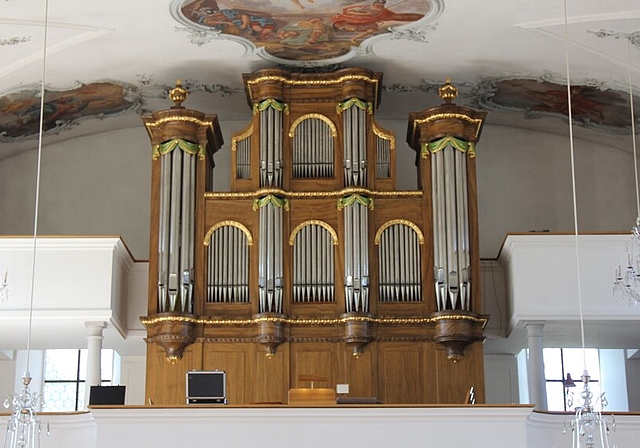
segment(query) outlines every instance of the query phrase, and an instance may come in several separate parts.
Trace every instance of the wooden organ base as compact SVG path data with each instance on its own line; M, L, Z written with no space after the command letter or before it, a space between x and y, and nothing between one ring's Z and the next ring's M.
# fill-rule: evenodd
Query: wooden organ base
M481 342L472 343L466 347L464 357L455 363L450 360L445 349L434 342L373 341L363 348L361 356L355 357L345 342L286 342L279 345L274 355L269 357L265 348L253 342L209 342L199 339L184 350L182 361L173 364L166 361L166 352L156 344L148 345L147 362L147 398L155 405L185 404L186 390L185 374L190 370L226 370L226 386L228 403L233 405L254 404L287 404L289 389L311 387L310 382L300 382L295 379L310 373L326 376L327 383L316 383L315 387L335 389L337 384L349 384L349 397L376 398L379 403L391 404L464 404L467 390L473 387L477 403L484 403L483 347Z

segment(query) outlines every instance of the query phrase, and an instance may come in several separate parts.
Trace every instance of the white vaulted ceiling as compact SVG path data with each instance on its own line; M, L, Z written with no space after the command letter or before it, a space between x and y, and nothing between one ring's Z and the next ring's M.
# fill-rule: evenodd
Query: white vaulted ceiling
M358 66L383 73L382 99L376 117L379 121L406 122L408 114L438 104L437 88L449 77L461 93L455 102L488 112L483 138L497 146L534 147L537 153L522 149L517 156L506 150L478 158L481 248L484 256L496 257L506 232L534 230L572 231L568 163L554 165L553 152L567 147L565 20L563 0L496 0L489 2L465 0L387 0L385 7L399 13L425 15L418 21L378 21L363 39L359 31L325 29L329 40L313 44L289 45L289 59L278 52L286 38L276 35L286 27L320 16L327 27L342 8L372 3L345 0L116 0L105 1L49 0L44 80L47 91L45 113L45 150L52 148L44 184L60 190L60 198L44 190L44 232L71 234L122 234L138 260L146 258L148 235L148 155L110 165L105 160L132 137L136 145L146 145L140 114L170 107L167 93L179 78L192 93L184 106L217 115L221 122L235 124L223 129L228 148L228 134L249 122L251 114L242 85L242 73L279 66L309 71ZM580 178L587 198L594 198L588 230L622 230L635 218L635 203L623 212L611 198L620 193L621 174L613 169L603 173L601 147L614 154L614 167L624 166L632 147L628 73L640 108L640 61L640 6L637 1L566 0L568 46L576 139L600 145L589 149L597 158L582 165L588 175ZM32 201L31 181L20 171L31 161L24 154L38 146L39 84L43 76L45 0L1 0L0 5L0 174L11 179L0 179L0 233L30 233L33 208L21 206ZM257 23L269 14L277 18L271 36L259 37L263 30L199 24L185 16L184 8L201 1L203 15L213 16L206 8L242 11ZM55 177L60 163L98 163L84 174L83 169L64 167L64 174L76 169L77 179L65 183ZM502 278L487 274L483 292L488 298L501 288ZM515 129L535 131L547 135L540 147L525 134L502 132ZM566 217L564 226L552 226L562 220L542 220L542 209ZM114 190L105 193L103 174L114 177ZM66 143L75 139L66 158L61 154ZM566 189L562 201L554 197L560 186ZM602 193L602 185L613 185L610 196ZM534 179L524 175L540 171L545 175ZM542 156L552 161L547 168L538 160ZM73 195L83 189L86 203ZM396 132L397 143L403 144L404 135ZM610 281L610 272L602 272L604 282ZM129 208L114 210L120 201ZM90 157L79 153L94 150ZM625 201L636 193L626 192ZM507 185L501 175L513 181Z
M378 117L406 119L409 111L421 110L437 101L434 89L449 76L462 92L459 101L491 111L488 123L548 130L566 134L566 123L557 117L563 112L542 99L522 96L530 93L531 84L523 86L517 81L549 83L545 88L559 90L566 84L563 0L497 0L489 3L466 0L408 0L386 3L387 9L399 12L418 11L425 14L422 20L377 22L376 36L357 40L347 53L333 58L326 42L322 46L300 45L290 60L272 56L264 49L281 41L277 34L284 24L320 14L328 25L332 15L347 5L371 4L349 0L286 2L279 0L115 0L89 3L78 0L51 0L48 4L47 58L45 84L50 91L68 91L96 83L112 83L122 87L126 101L121 104L94 104L83 111L60 111L48 133L47 142L115 129L140 126L139 112L167 107L166 92L180 77L193 92L188 107L219 114L221 120L246 119L248 112L240 74L279 64L318 69L328 65L360 66L384 73L384 89ZM567 0L569 53L572 84L593 89L575 94L589 100L576 106L602 108L625 105L628 98L628 38L632 38L630 71L640 80L640 10L636 1L624 0L613 2ZM0 159L35 144L33 127L22 132L15 129L35 115L18 102L35 95L42 75L45 0L4 0L0 12ZM236 8L257 15L273 14L288 21L280 20L268 39L260 40L257 33L196 24L186 18L180 7L196 3L225 9ZM600 141L628 131L628 114L616 125L611 117L621 111L604 110L578 121L580 137ZM358 34L332 30L332 40L344 42ZM616 97L598 95L612 90ZM303 52L312 47L312 57ZM391 26L395 32L384 32Z

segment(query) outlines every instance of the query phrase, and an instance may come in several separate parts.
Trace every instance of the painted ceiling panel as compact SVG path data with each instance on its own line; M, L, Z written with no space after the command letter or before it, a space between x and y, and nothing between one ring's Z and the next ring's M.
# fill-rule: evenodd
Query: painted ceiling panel
M449 76L462 92L458 102L492 111L488 123L557 131L565 127L566 115L561 104L562 90L566 90L563 2L556 0L497 0L489 4L470 0L364 0L152 0L100 2L88 9L85 2L71 0L49 4L45 85L47 89L47 142L81 135L88 126L86 118L99 117L104 130L125 126L140 126L139 113L168 107L167 92L179 77L192 92L187 106L219 115L221 120L239 120L251 114L242 94L242 74L261 68L287 66L297 70L326 70L342 66L360 66L384 73L383 97L378 116L387 119L406 119L407 113L439 103L435 88ZM636 96L640 75L640 10L635 1L621 0L613 3L567 0L568 28L572 93L579 112L584 104L584 115L576 121L584 133L581 138L600 139L602 135L622 135L629 132L629 71ZM33 126L27 112L36 100L42 72L44 0L4 0L0 15L0 158L33 145ZM123 87L127 94L109 93L110 102L103 101L106 90L92 93L88 86ZM66 100L77 95L76 109L63 107Z

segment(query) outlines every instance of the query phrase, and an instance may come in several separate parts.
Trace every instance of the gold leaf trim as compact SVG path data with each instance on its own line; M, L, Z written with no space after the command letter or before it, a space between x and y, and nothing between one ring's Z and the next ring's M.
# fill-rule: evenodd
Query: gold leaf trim
M379 245L381 236L384 231L389 227L396 224L405 225L411 228L418 236L419 244L424 244L424 236L419 227L414 223L408 220L402 219L395 219L386 222L380 227L375 236L374 241L374 245Z
M362 322L387 325L418 325L431 324L443 320L461 320L486 325L487 319L485 318L462 314L453 314L449 315L408 317L360 316L344 316L328 318L306 318L279 316L266 316L247 318L234 318L222 319L209 317L171 316L141 317L142 325L152 325L162 323L188 323L196 325L213 326L233 325L244 326L267 322L272 323L286 324L294 326L327 326L336 325L348 322Z
M279 75L269 75L246 81L248 85L259 84L265 82L270 82L277 81L285 84L297 86L303 86L307 85L316 86L323 85L321 86L340 84L344 83L346 81L356 80L369 82L375 85L377 90L378 80L364 75L344 75L334 79L320 79L298 80L292 79Z
M410 191L406 190L400 191L373 191L363 188L355 187L351 187L336 191L289 192L279 189L270 188L257 190L254 192L209 192L205 193L204 197L210 199L252 199L271 194L294 199L334 199L353 194L359 194L377 198L423 198L423 191Z
M392 150L393 152L396 148L396 143L395 134L392 132L388 132L379 128L374 122L373 125L373 133L378 137L384 140L390 141L389 142L391 152Z
M231 149L233 152L237 151L237 146L238 142L244 140L249 137L253 134L254 128L253 123L251 123L247 129L238 133L234 134L232 137Z
M204 238L204 245L209 247L211 237L214 232L218 229L225 226L229 226L236 227L244 233L247 238L247 245L249 246L253 245L253 239L251 234L247 227L241 223L236 221L230 220L226 220L217 223L210 228L207 232Z
M311 113L300 116L292 123L288 134L292 139L295 135L295 131L297 127L301 122L306 120L315 118L320 120L327 124L331 130L331 135L333 138L337 137L337 129L335 125L329 118L324 115L316 113Z
M415 124L429 123L433 121L444 119L458 119L469 123L477 126L475 136L477 138L480 131L480 126L484 120L473 118L465 114L453 113L439 113L441 114L436 114L423 118L414 120Z
M145 123L145 126L150 127L157 127L168 122L176 121L194 123L200 126L204 126L209 127L213 130L214 122L206 120L201 120L197 118L189 116L169 116L167 117L163 117L153 122Z
M323 228L329 232L332 237L333 245L338 245L338 236L336 231L327 223L323 221L317 220L310 220L303 222L296 226L292 232L288 243L292 246L294 245L296 235L302 228L308 225L317 225Z

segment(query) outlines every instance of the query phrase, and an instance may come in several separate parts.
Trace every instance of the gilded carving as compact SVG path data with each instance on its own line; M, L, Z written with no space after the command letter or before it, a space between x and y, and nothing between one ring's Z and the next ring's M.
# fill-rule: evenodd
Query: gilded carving
M409 227L417 234L418 238L419 244L424 244L424 236L419 227L414 223L408 220L402 219L395 219L385 222L379 229L376 233L374 240L374 245L379 245L381 236L385 229L393 225L397 224L404 225Z
M299 224L292 232L289 241L289 245L293 246L295 242L295 238L298 232L304 227L308 225L317 225L323 228L329 232L332 238L333 245L338 245L338 236L336 231L327 223L323 221L317 220L309 220Z
M249 137L253 134L254 128L252 123L246 130L237 134L233 135L232 139L231 148L232 151L237 151L237 146L239 141L242 141Z
M204 245L209 246L212 234L218 229L225 226L230 226L235 227L242 231L245 235L247 239L247 245L249 246L253 245L253 238L248 228L241 223L236 221L229 220L225 220L217 223L210 228L207 232L204 238Z
M329 118L324 115L316 113L311 113L300 116L296 119L292 124L288 133L289 137L294 138L296 129L299 124L308 119L317 119L322 121L328 125L331 130L331 136L335 138L337 135L337 130L335 125Z

